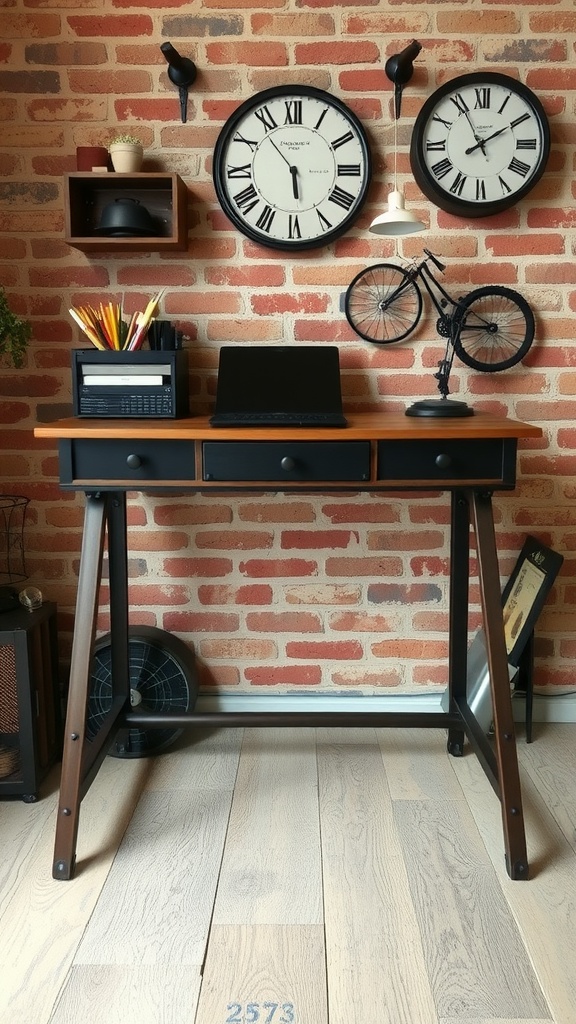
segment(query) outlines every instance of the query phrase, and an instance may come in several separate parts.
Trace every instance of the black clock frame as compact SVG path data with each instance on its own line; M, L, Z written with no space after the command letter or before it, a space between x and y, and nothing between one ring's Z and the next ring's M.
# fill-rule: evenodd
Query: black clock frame
M411 168L416 182L425 196L441 209L450 214L475 218L494 215L512 207L533 189L544 173L550 153L550 130L548 120L541 102L531 89L522 82L508 75L496 72L473 72L444 82L426 101L416 118L411 138L410 155ZM507 88L521 96L532 108L542 136L542 151L538 167L527 182L510 196L505 196L490 203L473 202L448 194L433 177L423 158L424 133L433 111L443 97L464 87L475 84L494 84Z
M213 161L213 177L216 193L221 207L236 228L253 241L266 247L279 250L296 252L309 249L319 248L332 242L347 232L357 218L366 200L372 176L372 158L367 133L358 117L343 101L326 91L307 85L294 84L271 87L255 94L242 103L224 123L215 145ZM357 200L347 217L334 228L321 236L310 239L283 240L264 237L241 217L230 200L226 186L225 161L226 147L238 124L255 108L273 98L295 94L315 98L337 109L352 125L360 140L366 170L363 183Z

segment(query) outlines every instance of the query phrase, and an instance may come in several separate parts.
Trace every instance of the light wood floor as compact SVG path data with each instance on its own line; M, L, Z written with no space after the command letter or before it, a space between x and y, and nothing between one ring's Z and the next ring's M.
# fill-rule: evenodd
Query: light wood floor
M467 1024L575 1024L576 1013L576 725L538 725L532 746L518 738L532 879L527 882L510 882L505 871L499 804L473 755L451 759L441 730L227 730L186 736L158 758L128 761L108 757L82 806L77 875L71 883L51 880L57 772L47 781L40 803L0 802L0 1024Z

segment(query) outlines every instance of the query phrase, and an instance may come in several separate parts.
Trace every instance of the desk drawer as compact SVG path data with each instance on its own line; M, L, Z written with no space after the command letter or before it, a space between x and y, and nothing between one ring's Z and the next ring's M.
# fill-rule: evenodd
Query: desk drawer
M194 442L179 440L175 441L133 440L88 440L80 439L71 441L71 479L76 480L153 482L170 480L183 481L195 479L195 449Z
M286 440L278 442L204 442L203 447L203 479L219 481L294 481L298 482L331 481L337 482L352 481L362 482L370 479L370 441L329 442L302 442Z
M516 439L497 439L475 440L422 440L418 442L410 441L379 441L378 446L377 472L378 480L404 481L409 480L438 483L464 481L473 483L479 481L513 487L515 482L516 450Z

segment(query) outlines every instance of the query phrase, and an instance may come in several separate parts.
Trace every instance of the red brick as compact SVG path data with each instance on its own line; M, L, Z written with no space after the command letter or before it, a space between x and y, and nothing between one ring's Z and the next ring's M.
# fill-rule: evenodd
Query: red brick
M369 576L377 577L386 576L399 576L402 572L402 560L397 557L360 557L356 558L348 557L331 557L326 560L326 576L358 576L362 577Z
M309 583L307 584L288 586L284 586L284 597L287 604L326 605L342 605L359 604L361 597L361 590L358 586L347 584L339 584Z
M297 530L283 530L281 536L281 549L310 549L314 550L327 549L346 548L359 543L359 535L357 531L343 530Z
M108 37L114 40L124 37L153 35L153 22L151 16L130 13L126 15L115 15L107 13L105 17L98 15L68 15L66 21L71 30L79 37L93 36L98 39Z
M238 631L240 622L239 615L231 613L215 612L195 612L173 611L169 613L164 613L163 622L166 629L172 632L184 632L191 633L214 632L233 633ZM166 604L166 601L158 603Z
M217 65L222 64L259 66L284 66L288 64L287 48L284 44L277 42L259 42L244 41L240 42L212 42L206 44L206 56L209 63Z
M376 43L371 41L339 41L325 42L296 43L294 50L296 63L303 65L345 65L371 63L376 63L380 57L379 49Z
M335 686L347 688L353 686L369 688L396 688L402 684L402 672L396 669L376 671L353 666L337 670L332 673L332 681Z
M271 548L273 543L273 534L267 532L245 531L240 530L232 531L217 530L206 532L197 531L195 538L195 546L199 549L232 550L250 550Z
M324 641L316 642L308 641L289 641L286 645L286 653L289 658L301 659L318 661L323 660L360 660L363 656L363 650L361 644L356 640L338 641Z
M261 316L291 313L324 313L330 306L328 295L309 293L292 294L287 293L275 293L277 294L253 295L251 301L251 308L256 315Z
M316 561L295 558L289 559L253 559L240 563L239 570L243 575L257 578L262 577L275 578L316 575L318 570Z
M154 519L159 525L172 526L179 526L212 523L229 523L232 518L232 511L230 506L219 504L215 501L211 501L206 504L198 504L194 503L157 505L154 510Z
M232 561L228 558L204 558L200 557L194 558L182 558L167 558L163 560L163 570L167 575L177 578L203 577L207 578L222 577L230 574L233 567Z
M253 632L288 632L292 634L322 632L322 623L320 617L310 612L247 612L246 617L246 627Z
M282 667L253 667L244 669L244 676L253 686L277 686L281 685L302 686L318 686L322 680L321 669L317 666L292 666Z
M447 642L436 640L414 640L388 639L380 643L371 644L370 649L373 656L388 658L426 661L446 658L448 653Z
M220 604L257 605L270 605L273 601L273 588L267 584L256 584L239 586L206 584L198 586L198 600L204 605Z
M314 507L308 502L295 500L290 502L278 502L240 503L238 510L238 516L240 520L251 522L283 523L288 522L313 522L315 518Z
M209 659L217 658L237 661L249 659L269 660L277 656L277 647L273 641L260 638L246 638L218 639L201 640L199 646L202 657Z
M383 615L377 615L360 611L346 611L333 614L329 619L329 628L338 631L345 631L353 633L360 632L389 632L397 628L397 623Z

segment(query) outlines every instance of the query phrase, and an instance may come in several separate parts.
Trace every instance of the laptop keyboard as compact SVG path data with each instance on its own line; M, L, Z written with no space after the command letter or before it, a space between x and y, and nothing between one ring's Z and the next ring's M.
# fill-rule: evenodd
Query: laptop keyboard
M259 424L270 425L282 425L299 424L303 425L330 424L343 422L339 415L328 414L268 413L234 413L232 414L218 414L217 421L223 424L228 423L232 425L255 425Z

